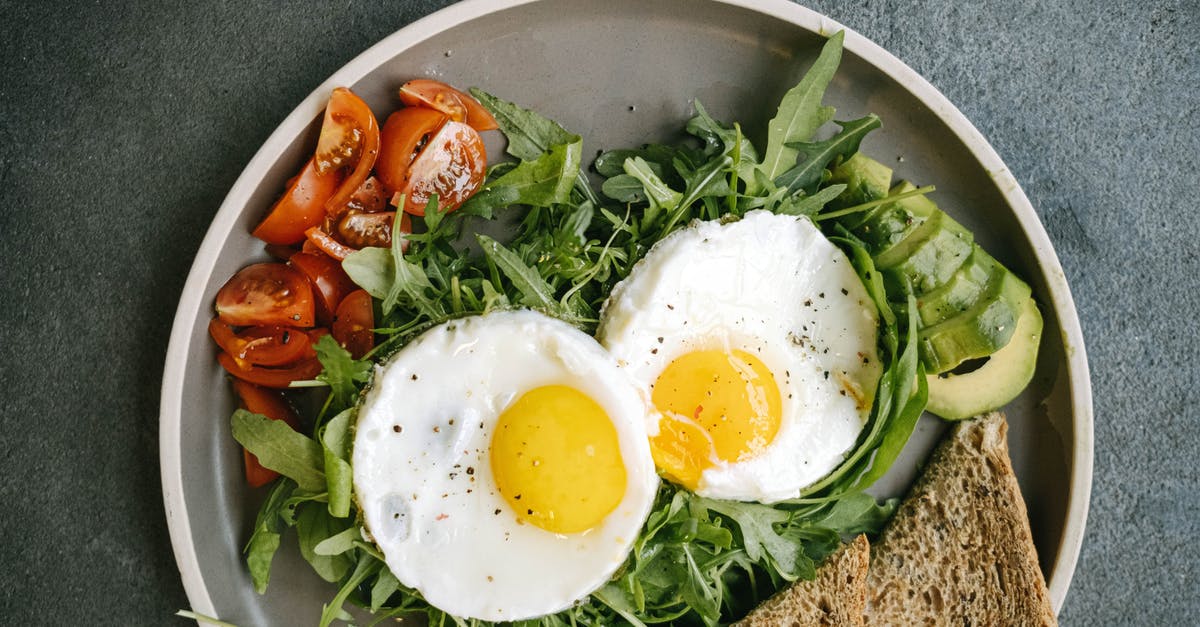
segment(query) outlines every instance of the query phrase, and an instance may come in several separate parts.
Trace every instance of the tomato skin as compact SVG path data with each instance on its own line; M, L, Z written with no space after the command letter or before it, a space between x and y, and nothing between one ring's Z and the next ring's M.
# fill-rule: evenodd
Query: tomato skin
M282 420L295 430L299 430L299 417L279 392L262 388L238 379L233 379L233 386L240 399L242 408L275 420ZM244 464L247 483L252 487L262 487L279 477L278 473L262 466L256 456L243 449Z
M376 175L389 196L402 188L409 168L425 143L448 120L445 115L435 110L422 107L406 107L391 114L385 122L381 136L381 150L376 165Z
M360 289L348 295L339 306L331 328L331 333L336 341L352 354L355 359L362 359L374 346L374 315L372 298L366 291Z
M375 164L380 151L380 130L375 117L368 105L348 89L339 87L332 93L326 113L326 120L333 119L339 124L355 129L360 136L358 148L342 158L337 160L336 164L349 166L353 162L353 169L325 204L326 214L339 215L346 207L351 198L369 176ZM330 161L330 167L334 166L335 161ZM324 123L321 134L325 135Z
M499 128L495 118L476 100L470 95L439 81L428 79L414 79L406 83L400 88L399 95L401 102L408 106L417 106L431 108L442 112L447 115L450 119L468 124L480 132Z
M313 287L316 318L319 324L326 326L332 322L337 307L345 296L358 288L343 270L340 263L325 254L317 253L297 252L288 262L307 277Z
M386 248L391 246L393 229L396 216L396 212L365 213L350 211L345 214L337 224L337 233L341 240L350 246L357 248L372 247L379 247ZM400 232L406 234L412 232L411 219L407 214L401 214ZM402 244L407 246L407 241Z
M209 332L216 343L232 357L239 366L281 366L306 358L312 353L311 343L308 335L300 330L277 326L258 326L248 328L236 334L230 326L215 318L209 323Z
M387 204L387 195L381 182L375 177L371 176L366 179L350 198L347 205L347 210L370 213L385 211Z
M404 195L404 212L422 217L431 196L437 193L439 210L448 213L460 207L483 183L487 161L485 148L481 137L471 126L459 122L447 121L431 139L407 171L404 185L391 201L398 204L400 194Z
M276 368L260 366L238 364L230 354L222 351L218 355L218 361L225 370L238 379L264 387L279 389L287 389L293 381L310 380L317 376L322 370L322 366L317 358L310 358L295 362L289 366Z
M297 327L313 327L315 316L312 289L306 277L295 269L282 263L259 263L245 267L235 274L218 292L216 298L216 310L220 321L235 326L275 325Z
M306 231L307 241L313 245L319 251L338 261L342 261L350 254L357 250L347 246L338 241L319 227L314 227Z
M336 171L318 173L314 158L310 159L298 175L290 181L284 194L276 203L266 217L251 233L268 244L291 245L303 240L305 231L321 222L325 214L325 205L335 192L341 180L341 175Z

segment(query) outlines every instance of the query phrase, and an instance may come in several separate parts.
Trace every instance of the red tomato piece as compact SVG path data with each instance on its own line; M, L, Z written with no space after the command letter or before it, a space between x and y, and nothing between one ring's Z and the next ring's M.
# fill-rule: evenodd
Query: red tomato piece
M356 249L346 246L318 227L313 227L306 232L307 239L320 251L338 261L342 261L350 254L356 251Z
M248 328L236 334L230 326L215 318L209 324L210 334L219 346L232 357L239 366L277 366L289 364L307 357L312 351L309 336L303 332L296 329L278 326L257 326Z
M401 189L404 185L409 167L430 139L447 120L445 115L437 111L421 107L407 107L392 113L386 120L382 130L380 155L376 163L376 176L383 185L388 195L393 194Z
M218 361L225 370L239 379L258 385L271 388L282 389L288 388L293 381L310 380L317 376L322 370L322 366L316 358L305 359L285 367L269 367L238 364L231 355L222 351L218 356Z
M338 306L346 295L359 288L343 270L340 263L327 255L318 253L299 252L292 256L288 263L304 274L310 282L314 291L316 319L320 325L327 325L331 323Z
M265 251L274 258L280 261L286 261L299 250L292 246L279 245L273 244L267 244L264 248Z
M355 248L372 247L381 247L386 248L391 246L396 212L365 213L350 211L345 214L338 223L336 232L342 241ZM411 219L407 214L401 214L400 232L406 234L412 232ZM408 242L406 241L401 244L406 247Z
M406 83L400 88L399 95L401 102L408 106L418 106L430 108L440 111L453 120L466 123L480 132L499 128L495 118L476 100L470 95L439 81L428 79L415 79Z
M346 297L339 306L331 328L331 334L338 343L348 350L355 359L360 359L374 347L374 315L372 297L364 290L357 290Z
M275 420L282 420L295 430L299 431L299 418L280 392L259 387L238 379L233 379L233 386L240 399L242 408ZM278 473L262 466L256 456L243 449L245 471L247 483L253 487L260 487L269 483L278 477Z
M348 210L368 213L381 212L387 207L387 195L382 185L376 177L372 176L366 179L350 198L347 205Z
M333 171L322 173L318 171L314 160L310 159L298 175L289 182L286 192L276 203L268 215L252 232L254 236L270 244L289 245L298 243L304 239L304 232L313 226L320 224L325 214L325 206L336 190L342 177L339 172Z
M405 197L403 210L411 215L423 216L431 196L437 193L439 210L447 213L455 210L481 186L484 180L486 164L486 152L481 136L471 127L461 122L447 121L431 139L411 165L406 173L404 185L391 200L396 205L401 195Z
M216 295L216 311L221 321L234 326L279 325L297 327L313 327L315 316L312 289L306 277L295 269L282 263L260 263L245 267L228 280Z
M354 194L366 180L375 164L380 151L380 131L375 117L367 104L347 88L338 88L333 91L327 107L315 158L319 168L333 170L352 168L350 173L324 205L327 214L337 215L343 211Z

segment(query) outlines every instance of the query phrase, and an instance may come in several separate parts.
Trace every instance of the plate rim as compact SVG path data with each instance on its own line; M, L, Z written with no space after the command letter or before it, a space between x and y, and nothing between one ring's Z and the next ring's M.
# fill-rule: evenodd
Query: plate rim
M279 124L247 164L220 205L194 257L173 320L163 373L159 421L160 474L164 507L174 555L192 611L213 616L215 608L201 573L185 501L181 449L183 380L196 320L203 308L202 295L220 251L263 173L278 159L288 144L319 115L331 87L353 84L389 58L462 23L514 7L549 0L465 0L432 13L405 26L372 45L325 79ZM1017 180L985 137L944 94L902 61L861 34L820 13L787 0L707 0L752 11L825 36L844 29L844 48L897 82L945 123L991 176L1033 249L1062 333L1072 408L1071 422L1073 431L1066 522L1047 586L1054 613L1061 612L1082 546L1090 501L1094 450L1092 391L1085 346L1077 311L1064 271L1044 227Z

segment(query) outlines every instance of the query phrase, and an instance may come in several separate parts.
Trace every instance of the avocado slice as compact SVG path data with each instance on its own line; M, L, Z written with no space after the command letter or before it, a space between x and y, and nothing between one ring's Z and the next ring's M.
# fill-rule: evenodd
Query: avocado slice
M984 296L978 300L974 306L955 317L924 329L920 333L920 353L927 372L936 374L951 370L964 361L988 356L1008 344L1015 331L1016 324L1023 308L1031 293L1030 287L1010 272L1005 271L998 281L994 281Z
M869 250L877 251L889 248L906 237L933 215L938 213L936 205L921 196L883 204L869 211L848 216L842 224L851 230L867 244ZM889 197L917 189L911 183L901 182L891 189ZM915 200L924 202L910 202ZM857 218L859 222L852 222Z
M917 297L930 292L947 283L972 254L973 248L973 234L942 212L938 221L940 228L931 233L930 237L916 247L906 259L885 270L909 280Z
M983 366L969 373L957 374L928 375L928 411L946 420L961 420L1001 407L1013 399L1028 385L1034 373L1043 325L1042 317L1035 301L1030 297L1024 304L1011 340L1003 348L992 354Z
M980 247L976 245L966 261L949 280L939 287L920 296L917 300L918 312L922 327L929 327L958 315L973 306L992 283L1000 278L1007 270L997 262Z
M830 184L844 184L848 187L829 206L834 209L843 208L887 197L892 177L892 169L864 155L860 151L831 170ZM842 222L846 227L852 229L861 223L862 216L858 213L846 217L855 223Z

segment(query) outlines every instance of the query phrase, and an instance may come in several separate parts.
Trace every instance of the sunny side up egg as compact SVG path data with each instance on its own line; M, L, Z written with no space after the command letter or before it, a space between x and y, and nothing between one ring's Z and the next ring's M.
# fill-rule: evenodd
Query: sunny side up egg
M611 294L602 313L598 339L645 390L661 417L649 427L653 457L662 474L702 496L731 500L774 502L799 496L801 490L832 471L854 445L868 417L882 369L877 355L878 311L845 254L824 237L810 220L758 211L732 222L698 222L659 241Z
M593 338L564 323L530 311L495 313L446 323L424 333L381 366L360 407L352 458L354 489L368 530L398 581L419 591L429 603L455 616L497 621L521 620L563 610L601 586L624 561L651 508L659 483L650 453L645 427L647 398Z

